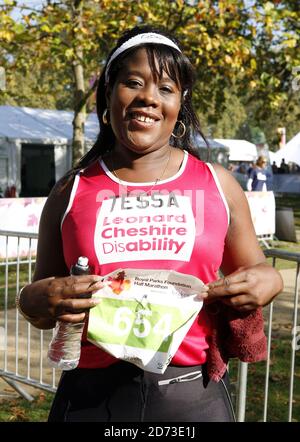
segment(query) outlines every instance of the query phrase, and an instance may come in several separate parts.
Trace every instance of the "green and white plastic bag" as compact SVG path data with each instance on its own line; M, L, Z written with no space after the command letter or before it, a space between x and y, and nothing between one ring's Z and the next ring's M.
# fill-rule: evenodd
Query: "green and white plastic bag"
M90 310L87 339L117 358L130 362L147 371L163 374L202 307L203 303L199 296L204 285L198 278L173 271L156 270L119 269L104 277L104 287L93 294L93 297L101 297L101 302Z

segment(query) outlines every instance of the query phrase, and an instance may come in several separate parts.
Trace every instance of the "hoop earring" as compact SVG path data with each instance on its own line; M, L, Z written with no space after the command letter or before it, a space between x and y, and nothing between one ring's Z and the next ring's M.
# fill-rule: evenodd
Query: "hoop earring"
M179 139L183 137L185 135L186 131L186 127L184 123L181 120L177 120L179 121L177 122L181 124L183 128L182 132L179 136L174 134L173 132L172 135L174 138Z
M110 124L107 117L108 113L108 109L106 108L104 111L102 116L102 120L105 125L109 125Z

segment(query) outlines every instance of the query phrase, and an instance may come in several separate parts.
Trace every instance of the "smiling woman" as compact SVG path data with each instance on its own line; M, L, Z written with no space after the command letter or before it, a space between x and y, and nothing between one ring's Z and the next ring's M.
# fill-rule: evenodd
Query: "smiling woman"
M258 244L244 193L232 176L220 166L203 162L194 154L193 139L201 135L200 124L192 104L193 72L192 64L183 53L178 41L164 30L147 26L133 28L124 34L110 54L99 80L97 95L97 113L100 125L100 133L95 145L65 177L55 186L48 199L41 218L34 282L24 287L18 299L19 308L33 325L40 328L53 328L57 320L73 323L85 322L78 368L63 373L49 417L49 421L180 421L231 421L235 420L228 389L227 363L230 357L237 357L244 361L257 361L266 357L266 342L261 307L269 303L282 288L282 281L277 271L267 264ZM174 351L163 371L149 371L148 366L138 367L133 355L130 363L96 346L88 333L88 311L96 302L89 298L94 290L103 286L103 276L119 270L122 275L129 269L136 269L138 274L154 269L174 271L181 276L179 283L184 281L187 275L193 275L205 284L202 292L195 294L193 300L204 300L204 306ZM102 316L113 321L108 335L115 340L114 331L117 322L117 346L124 328L138 330L138 348L148 349L142 338L151 325L151 305L135 311L133 327L128 317L122 316L127 307L102 311ZM93 275L68 277L69 270L80 255L88 257ZM170 308L168 315L170 326L177 324ZM158 305L168 303L164 295L156 297ZM132 346L129 338L125 346L130 355ZM161 353L162 343L154 359ZM219 269L225 277L219 279ZM153 324L154 333L160 328Z
M139 154L156 152L158 147L162 148L160 155L164 160L168 158L170 150L169 139L175 125L181 105L181 92L178 85L170 78L165 75L160 78L154 78L149 63L146 49L140 49L130 56L126 66L118 75L113 87L107 89L107 104L111 116L110 120L112 129L116 137L115 152L118 153L119 164L129 161L133 152Z

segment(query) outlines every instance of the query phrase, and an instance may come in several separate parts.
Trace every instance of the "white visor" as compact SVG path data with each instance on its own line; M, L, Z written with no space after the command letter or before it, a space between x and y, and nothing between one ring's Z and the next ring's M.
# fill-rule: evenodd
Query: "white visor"
M132 47L147 43L151 43L162 44L167 46L172 47L180 52L181 52L180 48L170 39L160 34L154 33L144 33L135 36L131 38L125 42L113 53L108 62L106 67L105 76L105 82L107 83L109 78L109 74L108 76L110 66L113 60L126 50Z

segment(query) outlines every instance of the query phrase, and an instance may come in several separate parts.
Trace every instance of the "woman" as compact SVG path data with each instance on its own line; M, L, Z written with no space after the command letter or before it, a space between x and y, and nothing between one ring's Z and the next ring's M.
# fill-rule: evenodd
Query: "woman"
M79 166L57 184L48 199L41 217L37 260L33 283L24 288L19 300L19 307L31 323L39 328L53 328L58 319L74 323L81 322L95 301L80 297L101 286L101 276L119 268L171 269L201 278L207 286L205 305L184 339L164 374L160 375L144 371L131 364L116 359L83 339L79 368L63 374L50 415L49 421L234 421L228 389L226 366L229 357L239 357L247 362L265 358L265 343L261 307L269 303L282 289L282 281L277 271L268 265L258 245L244 193L229 173L220 166L202 163L193 153L192 135L201 131L192 103L193 68L175 40L164 32L148 26L135 28L125 34L111 53L99 81L97 97L97 111L101 130L96 144L80 162ZM67 277L70 267L81 254L89 257L93 276ZM218 279L217 275L219 267L226 277ZM175 229L177 220L184 222L180 229ZM129 224L138 218L138 224Z
M268 187L268 182L270 178L270 174L267 169L267 161L266 157L262 156L259 156L256 162L256 163L255 167L250 170L249 174L249 178L247 184L247 190L250 191L267 191L269 186Z

